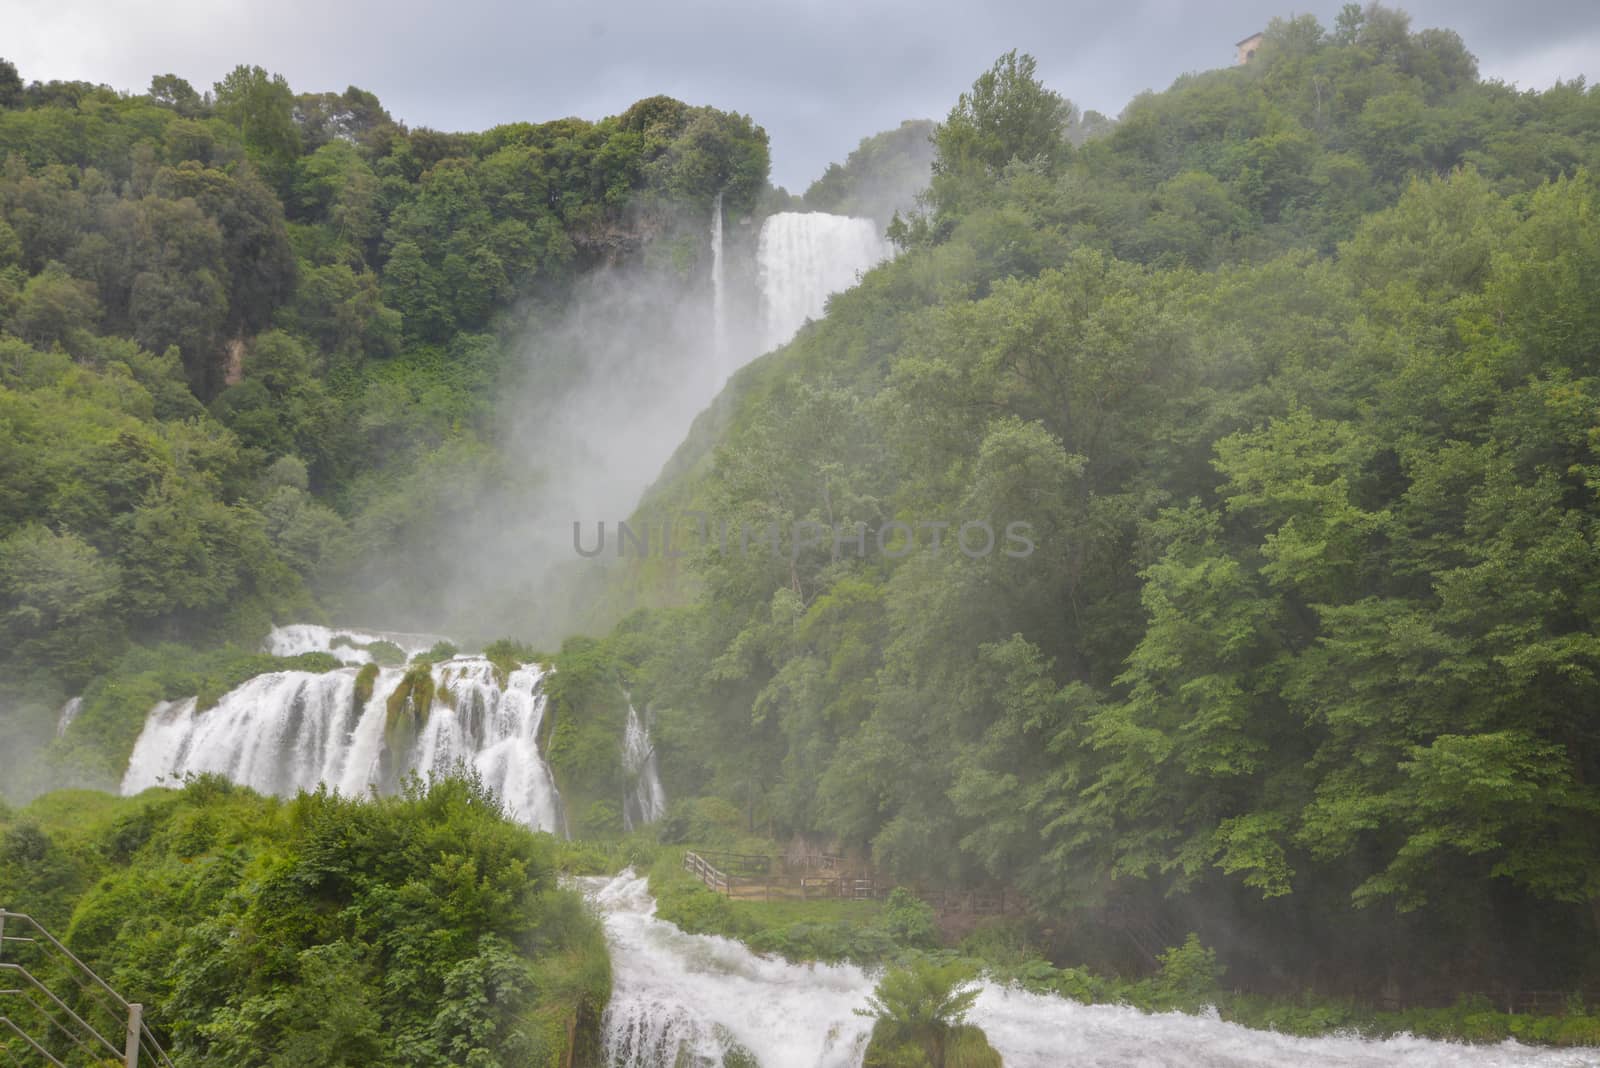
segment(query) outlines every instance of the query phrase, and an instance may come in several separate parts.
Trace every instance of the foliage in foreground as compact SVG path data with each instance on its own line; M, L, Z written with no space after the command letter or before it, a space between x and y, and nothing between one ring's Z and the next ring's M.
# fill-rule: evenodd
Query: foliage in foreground
M411 785L402 797L356 801L319 792L280 802L207 776L173 792L156 790L127 800L89 793L52 793L0 821L0 904L39 918L127 998L145 1003L147 1017L180 1066L204 1066L563 1065L574 1042L591 1042L610 989L609 963L598 922L575 893L556 887L553 841L504 818L495 799L469 778ZM45 967L57 990L76 991L74 984Z
M865 1068L999 1068L1001 1060L979 1029L963 1022L979 991L969 984L973 973L960 962L941 965L924 959L886 973L869 999L867 1008L857 1012L875 1020L863 1063Z

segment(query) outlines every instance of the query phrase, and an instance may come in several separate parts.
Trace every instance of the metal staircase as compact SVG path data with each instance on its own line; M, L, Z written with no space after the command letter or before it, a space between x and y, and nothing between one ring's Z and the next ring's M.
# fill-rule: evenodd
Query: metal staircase
M62 1068L72 1065L120 1063L126 1068L137 1068L142 1063L153 1068L172 1068L172 1062L143 1020L142 1004L129 1003L31 917L0 908L0 1052L8 1056L8 1063L21 1065L47 1063ZM40 980L25 964L52 961L76 986L75 1007Z

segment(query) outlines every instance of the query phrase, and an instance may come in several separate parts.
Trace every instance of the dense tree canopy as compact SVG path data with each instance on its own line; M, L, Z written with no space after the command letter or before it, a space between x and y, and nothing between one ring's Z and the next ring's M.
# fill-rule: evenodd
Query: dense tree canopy
M751 203L767 180L766 135L747 118L655 97L612 119L510 124L476 135L405 129L366 90L296 95L280 75L241 65L203 95L178 76L157 75L144 96L78 83L24 84L8 63L0 71L0 662L10 666L10 688L75 689L120 654L130 638L256 639L270 620L338 606L358 556L374 558L469 499L490 471L491 397L517 364L519 338L579 273L636 251L643 235L674 224L681 206L704 212L719 191L737 208ZM459 489L452 505L436 495L445 486Z

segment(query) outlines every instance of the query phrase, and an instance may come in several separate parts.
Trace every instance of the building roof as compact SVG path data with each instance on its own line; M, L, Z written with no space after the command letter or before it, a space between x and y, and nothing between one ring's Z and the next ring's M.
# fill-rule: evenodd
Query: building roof
M1235 47L1240 47L1252 41L1261 39L1264 35L1264 31L1258 31L1237 42Z

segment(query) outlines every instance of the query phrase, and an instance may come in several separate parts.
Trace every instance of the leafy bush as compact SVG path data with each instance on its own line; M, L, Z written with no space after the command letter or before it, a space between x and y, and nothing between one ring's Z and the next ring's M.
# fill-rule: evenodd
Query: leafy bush
M1202 945L1197 934L1190 933L1182 946L1167 949L1159 956L1159 971L1154 983L1154 989L1159 1001L1175 1007L1194 1009L1216 998L1219 982L1225 970L1217 961L1215 951Z
M932 948L940 943L935 910L904 887L896 887L889 893L882 921L883 930L898 944L910 948Z
M496 668L502 679L518 668L526 664L538 662L542 655L532 646L526 643L507 638L502 638L490 643L484 647L483 654Z
M919 1064L934 1068L962 1065L971 1068L998 1068L1000 1060L978 1028L961 1026L979 991L977 987L968 985L974 974L962 961L939 965L927 959L918 959L907 967L890 969L878 983L865 1008L856 1012L875 1020L863 1063L864 1068L898 1068Z
M433 645L430 649L416 653L411 659L412 664L432 664L451 659L459 653L459 649L449 641L441 640Z
M379 640L368 644L365 648L375 664L382 666L399 666L405 663L406 658L403 650L397 645L386 640Z
M593 1046L610 987L609 965L599 924L577 894L557 886L553 839L506 820L496 799L472 778L411 785L404 797L354 800L320 792L282 801L202 776L180 790L143 798L47 795L24 810L21 820L0 825L0 901L39 915L118 990L146 1005L146 1019L180 1063L363 1065L369 1064L566 1063L575 1041ZM76 991L73 982L41 966L57 991Z

